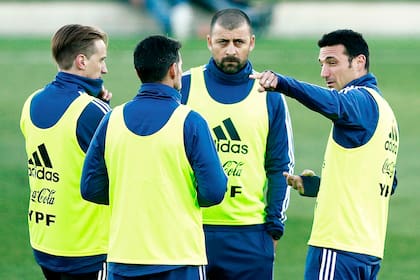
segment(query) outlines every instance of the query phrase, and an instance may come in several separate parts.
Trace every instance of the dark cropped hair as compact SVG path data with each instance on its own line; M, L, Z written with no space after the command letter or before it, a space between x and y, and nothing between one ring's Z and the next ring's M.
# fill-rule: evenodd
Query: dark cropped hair
M143 83L158 82L163 80L172 64L179 62L179 51L181 47L181 43L180 42L162 35L154 35L146 38L137 44L133 55L134 59L134 65L138 76Z
M90 58L90 56L96 52L95 43L96 40L103 40L107 45L108 41L108 36L102 31L94 27L75 24L68 24L70 25L65 25L56 31L51 40L51 48L53 57L61 69L66 70L70 69L76 56L80 54L83 54Z
M246 13L239 9L229 8L230 9L226 9L220 10L214 14L212 18L210 27L212 32L216 23L220 24L223 27L229 30L231 30L235 29L239 27L244 23L246 23L249 27L252 34L252 30L251 23L250 19Z
M369 70L369 48L367 43L361 34L352 30L348 29L340 29L323 35L323 37L318 41L318 45L321 49L321 47L337 45L341 44L345 47L347 54L349 57L349 62L358 55L363 54L366 58L366 62L365 69Z

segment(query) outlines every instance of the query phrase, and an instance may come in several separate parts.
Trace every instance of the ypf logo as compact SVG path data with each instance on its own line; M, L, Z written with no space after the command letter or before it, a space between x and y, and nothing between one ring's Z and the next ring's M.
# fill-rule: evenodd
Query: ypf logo
M39 145L37 150L32 153L32 157L28 158L28 176L43 180L55 182L59 182L59 174L51 170L53 167L52 163L46 148L45 144Z
M397 126L392 126L391 130L388 135L388 140L386 141L384 146L386 151L389 151L395 154L397 154L398 148L398 131L396 127Z
M225 153L229 153L229 152L238 154L239 153L244 154L248 154L248 146L240 143L241 139L230 117L222 121L222 125L217 126L212 129L217 138L215 142L217 151ZM228 139L227 135L230 137Z

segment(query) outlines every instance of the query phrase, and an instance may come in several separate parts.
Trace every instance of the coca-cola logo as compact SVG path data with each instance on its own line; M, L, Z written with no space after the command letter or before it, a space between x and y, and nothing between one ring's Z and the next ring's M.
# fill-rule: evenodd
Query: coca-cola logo
M38 203L43 204L53 205L55 201L55 195L56 191L52 189L47 188L43 188L41 189L32 191L31 196L31 201Z
M392 161L388 159L386 159L382 167L382 172L387 175L391 178L394 174L395 170L395 162Z
M223 168L227 176L241 176L241 175L243 168L244 164L245 163L232 160L228 161L227 161L223 164Z

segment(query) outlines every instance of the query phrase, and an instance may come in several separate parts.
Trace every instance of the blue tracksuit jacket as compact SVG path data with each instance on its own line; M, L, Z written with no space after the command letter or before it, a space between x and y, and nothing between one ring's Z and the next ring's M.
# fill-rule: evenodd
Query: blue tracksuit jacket
M82 94L87 94L96 96L100 93L103 83L103 79L92 79L63 72L58 72L54 80L49 84L33 98L30 109L32 122L39 128L48 128L54 125L62 116L73 101ZM86 257L68 257L52 256L36 250L34 250L34 256L36 260L40 265L56 271L61 271L64 266L66 271L71 271L81 273L85 273L100 269L106 257L105 255ZM76 130L77 138L81 149L86 152L96 129L103 117L110 109L108 104L99 100L95 100L87 106L78 119Z
M199 205L203 207L211 206L220 201L220 189L215 189L215 186L226 186L227 176L216 176L224 173L220 165L220 161L214 147L209 147L207 143L212 142L207 123L197 112L191 111L187 116L184 125L184 143L187 156L193 170L197 184L197 192ZM143 136L153 134L166 124L173 112L180 104L181 97L179 92L169 86L157 83L144 83L135 98L124 106L124 119L127 126L132 132ZM109 204L108 184L109 184L107 171L104 160L105 138L110 114L107 114L98 128L90 146L96 146L96 151L101 151L101 154L93 153L90 148L87 153L81 179L81 193L84 198L95 203ZM145 265L141 266L110 263L109 270L115 273L126 276L140 276L174 269L180 266L158 265ZM202 168L201 163L205 161L212 163L212 170ZM199 135L207 138L211 141L201 142L193 135ZM168 230L163 225L161 230Z
M266 216L265 228L273 237L279 238L284 232L286 216L285 212L289 204L288 187L285 179L282 174L285 171L293 173L294 165L294 153L292 129L291 121L288 117L288 108L282 96L276 92L268 92L267 97L267 105L269 124L269 131L267 139L265 159L265 168L268 181L267 189L269 190L269 197L267 197ZM204 76L207 89L212 98L218 102L225 104L231 104L239 102L247 97L254 84L254 80L250 79L249 75L253 73L252 64L248 61L245 67L237 73L233 74L227 74L218 69L212 57L207 65L205 65ZM190 90L191 78L190 72L186 72L183 76L181 93L182 95L182 103L187 104Z

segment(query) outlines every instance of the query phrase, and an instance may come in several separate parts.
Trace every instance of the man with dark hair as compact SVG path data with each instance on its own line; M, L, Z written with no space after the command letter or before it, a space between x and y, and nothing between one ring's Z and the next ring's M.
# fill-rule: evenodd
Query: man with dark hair
M306 171L300 176L285 173L288 183L305 196L317 196L315 212L306 263L305 280L320 279L362 279L369 280L377 278L384 249L389 201L397 185L396 173L395 169L399 143L399 137L397 121L391 108L379 90L375 76L369 72L369 50L368 45L360 33L345 29L326 34L317 42L320 49L318 59L321 65L321 77L325 79L328 89L307 83L269 71L250 76L259 80L261 91L276 89L295 99L310 109L323 115L333 122L323 162L321 179L311 171Z
M292 129L288 109L283 96L277 93L267 92L262 94L257 91L259 85L248 76L254 72L248 57L255 45L255 37L252 31L250 19L243 11L236 9L225 9L216 13L211 20L210 33L207 37L207 45L212 54L212 59L205 65L191 69L183 75L182 103L187 104L202 114L210 124L220 159L228 176L228 191L222 204L203 210L206 245L209 262L207 273L208 279L240 280L272 279L276 243L284 233L285 212L289 202L289 189L282 172L293 172L294 164Z
M102 76L108 72L105 61L107 54L107 34L93 27L71 24L62 27L52 36L51 45L52 53L59 69L54 81L37 91L28 98L23 107L20 124L25 140L28 159L28 171L30 190L29 213L28 219L30 239L35 259L40 266L46 279L81 279L90 280L106 278L105 262L107 250L109 221L109 207L92 204L83 200L80 194L80 179L83 161L91 139L101 119L110 109L108 104L97 97L107 101L113 96L103 86Z
M180 105L180 94L182 70L182 60L179 50L181 46L179 42L163 36L150 36L140 42L134 52L134 67L142 83L138 93L134 99L113 109L113 111L105 116L94 137L88 151L83 169L81 188L82 196L92 202L110 205L111 211L110 240L108 256L109 279L167 279L181 279L192 280L205 279L204 266L207 262L202 224L201 207L207 207L220 203L226 190L227 178L221 166L207 123L200 115L184 105Z

